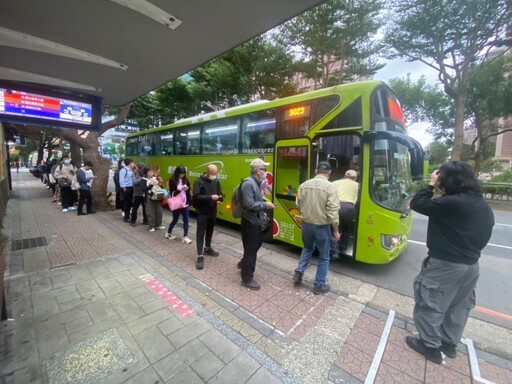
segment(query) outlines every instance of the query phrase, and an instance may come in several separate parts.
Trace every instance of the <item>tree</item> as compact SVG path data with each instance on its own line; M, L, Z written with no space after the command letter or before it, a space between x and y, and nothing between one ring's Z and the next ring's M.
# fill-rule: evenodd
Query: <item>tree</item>
M455 118L455 106L452 100L436 86L428 84L423 76L414 83L409 74L404 78L396 78L389 81L390 86L396 93L404 111L404 116L408 124L423 122L429 122L429 127L427 130L433 137L437 141L439 141L451 148L453 144L453 129Z
M510 21L512 13L512 3L507 0L438 0L434 1L414 0L393 0L391 4L390 22L387 27L384 41L388 44L389 58L404 57L410 61L419 61L438 71L438 78L444 88L444 92L455 102L455 115L454 142L451 159L456 160L461 159L465 105L471 75L469 70L472 63L482 64L488 58L489 50L504 45L510 48L511 42L509 38L505 38L507 26Z
M291 47L296 46L303 59L301 69L307 78L314 79L318 87L326 87L332 82L339 84L361 77L366 77L372 75L383 66L376 63L375 57L380 47L373 38L382 24L381 10L384 4L379 0L355 0L351 1L335 0L329 0L284 24L278 31L276 37L286 46ZM341 66L336 72L333 68L335 64L341 62Z
M449 149L447 145L438 141L436 141L429 144L424 150L429 153L429 164L435 168L433 169L438 169L440 165L448 160L449 154Z
M512 79L509 74L512 70L512 61L504 56L488 62L480 66L474 65L470 68L470 81L468 85L468 92L466 106L466 115L476 129L477 133L471 145L472 153L475 164L474 172L478 175L481 167L484 162L494 155L495 144L489 140L505 132L512 131L510 120L501 120L500 118L512 115Z
M99 154L99 136L106 131L121 124L129 113L131 105L131 103L122 107L118 115L113 119L103 123L99 131L89 131L85 132L72 129L67 129L63 128L55 129L58 133L73 145L75 145L82 149L84 160L92 161L94 165L94 173L97 177L94 182L92 188L92 192L95 209L100 210L110 210L112 207L107 198L107 189L110 166L110 161Z

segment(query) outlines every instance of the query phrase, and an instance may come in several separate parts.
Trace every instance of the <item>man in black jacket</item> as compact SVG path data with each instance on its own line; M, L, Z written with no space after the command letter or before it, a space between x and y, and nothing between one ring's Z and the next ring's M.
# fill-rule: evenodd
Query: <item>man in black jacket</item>
M266 179L267 173L267 166L271 164L265 162L259 158L253 160L250 164L251 172L250 177L243 181L241 187L242 203L243 211L241 223L241 230L244 252L242 260L237 265L241 270L242 285L252 290L260 290L260 284L253 279L257 257L257 253L262 244L263 235L261 228L265 226L266 214L266 210L275 208L273 203L264 201L261 189L262 181Z
M197 216L197 221L196 244L198 257L196 263L196 269L200 270L204 268L204 255L216 257L220 254L211 248L211 243L217 212L217 205L223 201L221 185L217 178L218 170L216 165L210 163L207 167L206 172L199 177L195 182L193 188L193 204L196 210Z
M411 201L410 208L429 217L427 237L428 257L423 261L421 270L414 282L415 305L414 310L414 320L420 338L406 336L406 342L408 346L435 363L442 364L442 353L451 358L456 358L456 346L460 340L471 309L475 306L475 289L479 276L479 258L491 235L494 224L494 214L482 194L481 187L468 164L460 161L449 161L431 174L429 185L418 192ZM440 190L443 196L432 199L436 185Z

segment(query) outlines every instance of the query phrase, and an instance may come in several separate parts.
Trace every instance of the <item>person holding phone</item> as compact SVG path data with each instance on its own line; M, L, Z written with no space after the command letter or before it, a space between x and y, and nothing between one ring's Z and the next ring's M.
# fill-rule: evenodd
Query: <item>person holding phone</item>
M419 337L407 336L405 340L408 346L434 363L441 364L443 360L441 352L450 358L455 358L457 354L456 347L462 336L470 311L475 305L475 289L479 276L479 258L491 235L494 224L494 215L483 195L481 187L470 166L462 161L448 161L431 174L429 185L417 192L410 204L411 209L429 217L427 237L428 256L422 263L421 270L414 281L414 291L415 305L413 315ZM433 198L436 187L442 196Z
M176 236L171 233L179 220L180 214L183 219L183 226L184 234L182 240L183 243L191 245L192 241L188 236L189 222L188 223L189 215L189 207L191 199L190 188L190 183L187 177L187 172L185 167L180 165L175 170L173 176L169 181L169 190L170 196L174 196L176 194L180 194L184 200L185 207L183 208L172 211L173 219L170 223L165 237L171 240L176 239Z

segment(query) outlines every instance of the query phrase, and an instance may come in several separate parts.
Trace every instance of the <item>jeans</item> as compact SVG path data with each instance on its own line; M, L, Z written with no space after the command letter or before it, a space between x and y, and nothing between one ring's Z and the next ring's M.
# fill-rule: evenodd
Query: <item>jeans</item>
M319 256L316 275L314 283L315 286L320 286L326 283L327 275L329 267L330 256L331 232L330 225L317 225L306 223L304 223L302 229L303 248L301 254L299 263L296 271L304 273L310 264L310 260L316 247L319 252Z
M356 213L354 204L344 202L340 204L340 209L339 213L340 217L340 226L341 236L339 242L340 247L343 252L348 248L350 236L354 231L354 220Z
M189 206L185 207L186 208L176 210L172 212L173 216L173 219L169 225L167 232L167 233L171 234L175 225L176 225L179 219L180 214L182 215L183 219L184 238L188 236L188 231L189 225L188 221L189 217Z
M200 257L203 253L203 243L205 247L211 247L212 236L216 219L216 216L207 215L203 214L198 214L197 219L197 224L196 241L197 253Z
M73 192L70 187L60 187L62 208L64 209L68 209L69 207L73 207L74 203L74 196Z
M255 269L257 257L257 253L262 244L262 240L263 236L260 225L252 223L242 216L241 225L241 230L243 246L244 250L243 257L240 263L241 269L241 277L243 282L247 283L252 281Z

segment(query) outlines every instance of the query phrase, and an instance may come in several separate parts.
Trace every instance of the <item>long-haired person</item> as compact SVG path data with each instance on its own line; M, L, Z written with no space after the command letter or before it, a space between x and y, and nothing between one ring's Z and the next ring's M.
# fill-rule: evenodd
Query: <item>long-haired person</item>
M475 305L475 289L479 276L479 258L491 235L494 224L494 215L483 195L481 187L470 166L463 161L448 161L431 174L429 185L417 192L410 204L411 209L429 217L427 237L428 256L422 263L421 270L414 281L415 305L413 315L419 337L406 336L406 342L408 346L434 363L441 364L443 360L441 352L450 358L455 358L457 354L456 347L462 336L470 311ZM442 196L433 198L435 187L441 191Z
M180 165L176 168L172 177L169 182L169 188L170 196L180 196L183 200L184 207L173 211L173 219L169 226L165 237L171 240L176 239L176 236L172 234L172 232L179 219L180 215L183 217L183 225L184 235L181 242L191 245L192 241L188 236L189 222L188 224L189 214L189 205L191 200L190 183L186 174L186 168Z

